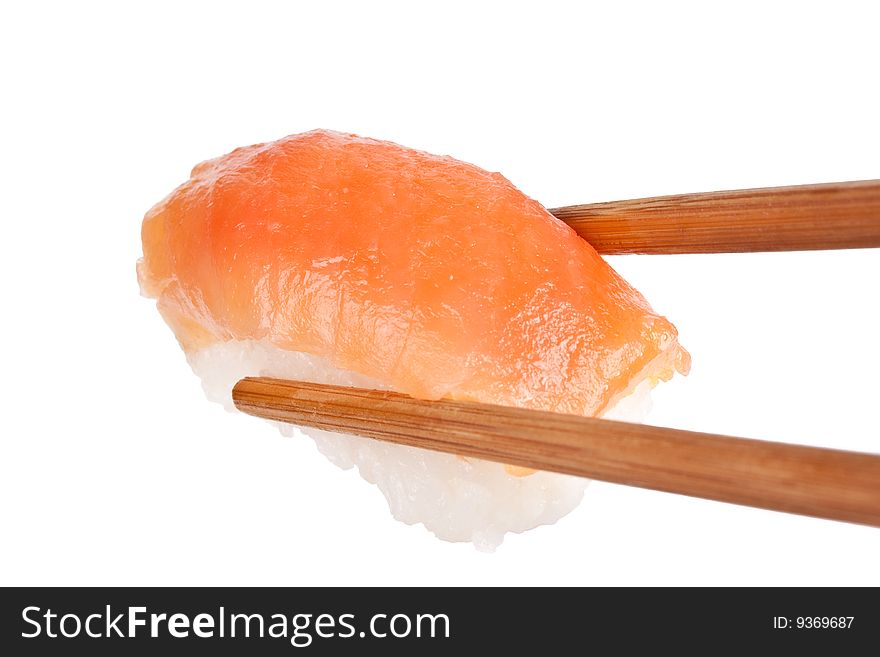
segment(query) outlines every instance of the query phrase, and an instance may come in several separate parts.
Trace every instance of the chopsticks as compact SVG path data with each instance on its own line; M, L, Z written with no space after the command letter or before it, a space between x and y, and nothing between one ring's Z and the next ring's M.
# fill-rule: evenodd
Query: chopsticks
M815 250L880 247L880 180L863 181L690 194L564 207L549 210L604 254L669 254Z
M240 411L264 418L526 467L738 504L880 527L880 455L868 454L724 436L525 409L449 400L423 401L396 393L263 378L246 378L233 388L233 401ZM675 254L807 250L880 247L880 180L692 194L556 208L551 211L604 254Z
M449 400L421 401L398 393L264 378L245 378L233 388L233 401L240 411L267 419L363 436L411 446L679 494L823 518L880 526L880 456L853 452L739 438L526 409Z

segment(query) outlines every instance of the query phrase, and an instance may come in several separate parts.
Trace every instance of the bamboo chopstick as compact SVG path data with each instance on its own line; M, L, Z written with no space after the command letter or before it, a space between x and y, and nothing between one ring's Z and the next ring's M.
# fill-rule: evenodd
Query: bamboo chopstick
M449 400L423 401L397 393L264 378L245 378L233 388L233 400L240 411L263 418L363 436L428 449L708 499L880 527L880 455L875 455L723 436L540 411Z
M572 206L550 209L551 213L567 223L601 254L672 254L811 250L880 247L880 180L690 194Z

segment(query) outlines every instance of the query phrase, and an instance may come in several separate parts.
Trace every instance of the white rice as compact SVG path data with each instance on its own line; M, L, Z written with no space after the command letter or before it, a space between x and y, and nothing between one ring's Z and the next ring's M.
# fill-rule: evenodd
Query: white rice
M539 472L526 476L511 476L502 464L436 452L349 435L276 423L285 435L305 434L314 440L320 452L341 469L349 469L356 466L361 476L382 491L395 518L408 524L421 523L443 541L471 541L478 550L492 551L501 543L506 532L522 532L543 524L551 524L570 512L579 504L589 480L555 473ZM208 398L234 410L230 392L237 381L246 376L266 376L340 385L377 388L387 387L367 377L334 367L325 359L301 352L286 351L260 341L229 341L188 354L189 365L201 379ZM650 407L650 383L644 380L631 395L604 414L607 418L640 421Z

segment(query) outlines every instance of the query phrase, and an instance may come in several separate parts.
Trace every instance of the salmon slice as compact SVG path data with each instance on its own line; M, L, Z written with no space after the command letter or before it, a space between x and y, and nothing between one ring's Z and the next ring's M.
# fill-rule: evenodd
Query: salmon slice
M679 346L676 328L661 316L580 237L500 175L460 161L354 135L318 130L240 149L194 167L191 178L148 212L142 226L143 254L137 270L143 293L158 300L158 307L185 350L191 352L232 340L259 340L279 348L325 358L336 368L359 373L398 391L429 400L444 397L588 415L599 415L645 380L669 379L675 369L686 374L690 356Z

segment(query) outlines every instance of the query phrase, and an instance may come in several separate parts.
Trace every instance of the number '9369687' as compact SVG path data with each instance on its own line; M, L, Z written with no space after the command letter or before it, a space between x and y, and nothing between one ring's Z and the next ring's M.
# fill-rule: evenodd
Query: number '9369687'
M792 618L781 616L775 616L773 619L773 629L851 629L855 616L800 616Z

